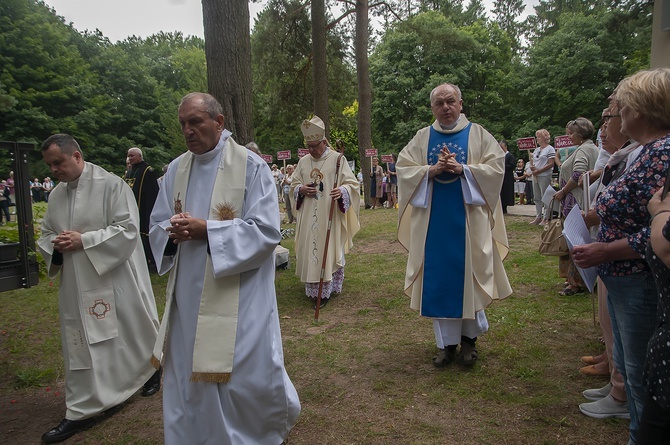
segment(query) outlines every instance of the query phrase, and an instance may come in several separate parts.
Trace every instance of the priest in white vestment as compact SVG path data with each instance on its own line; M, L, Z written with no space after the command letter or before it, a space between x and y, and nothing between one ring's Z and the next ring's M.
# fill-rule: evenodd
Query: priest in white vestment
M118 177L93 164L85 162L79 145L70 135L57 134L47 139L42 146L42 154L54 177L61 181L50 194L49 205L42 224L38 247L45 260L50 278L60 273L59 307L66 390L66 415L59 425L43 435L42 440L48 443L59 442L88 427L95 421L94 416L122 403L135 393L156 372L151 364L152 350L156 340L159 325L155 301L139 233L139 216L132 190Z
M229 131L225 130L221 105L210 94L192 93L183 98L179 107L179 121L189 150L169 164L151 217L150 240L159 274L169 273L166 308L154 353L156 363L164 361L163 410L166 445L280 445L297 421L300 409L297 393L285 370L275 287L274 249L281 239L277 192L271 172L262 159L233 140Z
M291 190L296 203L297 220L295 234L296 266L296 274L305 285L306 295L312 299L317 299L323 270L323 281L321 295L321 307L328 303L331 294L341 293L344 277L345 255L353 245L353 238L360 228L359 221L360 195L359 183L352 171L345 157L330 148L325 137L325 125L317 115L310 120L304 120L301 127L310 155L300 158L292 177ZM330 211L333 200L337 201L332 216L332 221L325 261L324 254L329 224Z
M436 367L443 367L457 360L467 366L473 365L477 359L476 338L489 329L484 310L493 300L505 298L512 293L502 262L509 249L500 200L500 189L504 174L504 155L493 136L480 126L470 122L462 113L461 92L456 85L442 84L430 92L431 108L436 119L432 126L421 129L399 155L397 165L399 200L398 240L409 252L405 281L405 293L411 297L411 307L420 311L421 315L432 319L438 352L432 361ZM456 356L459 343L461 347L460 355Z

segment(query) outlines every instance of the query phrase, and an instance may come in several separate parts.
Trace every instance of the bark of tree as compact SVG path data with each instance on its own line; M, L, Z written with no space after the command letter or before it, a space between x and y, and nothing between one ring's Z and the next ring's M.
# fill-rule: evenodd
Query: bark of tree
M251 51L248 0L202 0L206 58L209 91L222 105L225 118L225 127L230 130L238 143L245 144L253 140L252 87Z
M370 160L365 155L365 150L372 148L371 135L371 103L372 95L370 78L369 74L368 47L369 36L368 31L369 19L368 0L356 0L356 7L355 58L356 62L358 86L358 100L359 104L358 113L358 146L360 162L363 173L365 184L369 184L369 174L365 174L370 171ZM364 197L366 207L370 205L370 187L366 185Z
M311 5L312 33L312 48L314 91L314 113L323 120L326 126L326 136L329 137L329 118L328 95L327 61L326 56L326 31L325 0L312 0Z

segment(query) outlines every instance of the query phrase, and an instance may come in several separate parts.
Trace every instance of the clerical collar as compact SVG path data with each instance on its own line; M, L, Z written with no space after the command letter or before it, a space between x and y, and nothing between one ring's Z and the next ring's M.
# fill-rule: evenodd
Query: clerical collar
M461 115L459 115L459 116L455 122L451 125L444 125L438 122L442 130L449 131L454 129L458 124L461 118Z
M67 187L70 189L76 189L78 186L79 181L81 177L84 173L84 170L85 168L86 170L88 166L85 164L84 163L84 168L81 172L79 177L71 181L67 182Z
M203 162L207 162L211 160L219 155L225 143L228 138L232 133L229 131L224 129L216 146L211 150L205 153L199 154L194 154L194 161L199 163Z

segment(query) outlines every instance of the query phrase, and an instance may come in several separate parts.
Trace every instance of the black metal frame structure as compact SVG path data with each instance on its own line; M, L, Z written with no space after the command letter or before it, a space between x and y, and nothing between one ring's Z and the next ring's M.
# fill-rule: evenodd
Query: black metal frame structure
M32 204L30 191L29 162L29 153L35 150L35 145L31 143L0 141L0 149L6 151L7 155L11 160L11 166L14 172L16 212L19 240L18 245L14 244L4 245L7 249L16 249L16 256L10 255L10 259L6 261L0 261L0 291L4 291L21 288L28 288L38 284L39 280L39 266L36 256Z

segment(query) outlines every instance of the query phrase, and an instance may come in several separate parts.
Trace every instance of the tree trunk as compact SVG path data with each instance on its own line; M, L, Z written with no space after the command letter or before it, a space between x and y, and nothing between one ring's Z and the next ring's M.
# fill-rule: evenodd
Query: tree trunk
M369 74L368 51L368 42L369 38L368 31L369 20L368 9L368 0L356 0L356 7L355 59L356 63L358 86L358 100L359 104L358 113L358 145L361 168L363 172L364 183L366 184L364 197L366 208L371 204L369 181L370 163L369 158L365 158L365 149L372 149L371 134L371 98L372 94Z
M328 96L327 62L326 55L326 29L325 6L325 0L312 0L311 5L312 33L312 49L313 69L314 89L313 93L314 99L314 113L324 121L326 128L326 136L329 137L329 119Z
M225 118L225 128L229 129L238 143L245 144L253 140L252 87L251 53L248 0L202 0L206 59L209 91L222 105Z

